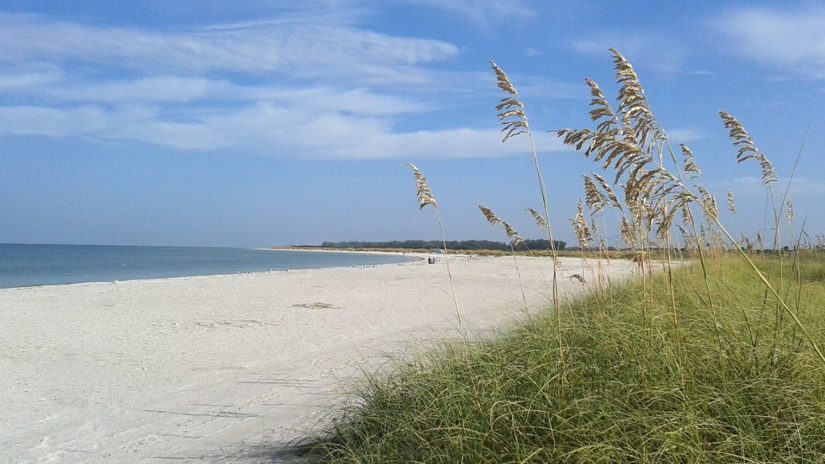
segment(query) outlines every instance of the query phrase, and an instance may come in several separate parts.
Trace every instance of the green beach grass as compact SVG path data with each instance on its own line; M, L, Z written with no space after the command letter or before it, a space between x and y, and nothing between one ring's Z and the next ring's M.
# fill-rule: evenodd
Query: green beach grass
M766 193L764 233L773 237L735 237L720 220L716 198L700 184L701 172L691 149L682 144L675 150L653 114L634 68L617 50L611 50L618 88L615 105L608 101L600 87L589 78L591 128L557 130L557 135L604 171L584 175L584 197L571 224L580 248L599 250L581 254L583 272L589 257L608 258L610 236L621 236L623 255L638 264L639 279L617 286L600 266L594 291L583 299L562 302L558 290L558 255L549 218L550 204L525 107L503 69L490 62L504 96L496 108L505 141L516 136L529 137L542 209L526 209L546 232L550 255L552 307L521 325L486 340L465 340L410 361L400 361L393 373L368 376L354 396L353 405L333 419L325 434L310 447L310 453L329 463L760 462L825 462L825 352L825 241L796 226L789 191L794 171L782 188L773 166L735 116L719 111L740 164L759 168ZM413 165L420 208L430 207L436 213L446 257L448 249L432 189L420 170ZM491 225L501 225L513 245L521 236L487 206L478 206ZM618 235L604 231L606 209L614 212ZM727 207L733 218L738 214L732 192L727 192ZM461 322L460 303L454 298L457 319Z
M677 352L667 276L660 273L642 287L642 282L623 285L562 306L563 317L559 319L548 313L491 339L471 344L467 352L460 346L447 347L411 362L401 363L392 374L367 379L357 392L358 402L331 424L326 436L313 446L312 453L331 463L411 463L643 462L821 462L825 453L825 367L797 330L777 313L776 301L769 298L763 306L764 289L753 283L752 271L734 256L708 261L712 294L718 316L718 328L711 321L706 296L695 290L703 275L697 264L674 272L673 280L681 345ZM787 296L801 320L825 343L825 261L822 254L813 253L794 262L783 263ZM566 349L565 368L559 369L556 320L561 320ZM759 267L778 282L779 262L774 258L756 259Z

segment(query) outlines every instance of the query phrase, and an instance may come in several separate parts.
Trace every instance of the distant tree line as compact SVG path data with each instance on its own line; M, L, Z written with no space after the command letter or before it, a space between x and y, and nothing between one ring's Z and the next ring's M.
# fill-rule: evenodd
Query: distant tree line
M400 240L380 242L353 241L333 242L323 242L320 247L329 248L388 248L411 249L439 249L443 247L442 241L432 240ZM510 251L510 245L503 242L484 240L463 240L461 241L446 241L447 248L453 250L495 250ZM514 247L517 251L534 250L549 250L549 241L541 239L528 239ZM565 250L566 242L556 240L555 244L557 250Z

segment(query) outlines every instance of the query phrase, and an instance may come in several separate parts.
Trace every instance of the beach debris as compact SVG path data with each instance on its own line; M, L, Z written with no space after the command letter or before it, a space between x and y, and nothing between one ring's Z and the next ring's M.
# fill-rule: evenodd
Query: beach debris
M328 303L318 302L314 303L306 303L294 304L291 306L297 308L312 309L333 309L338 307Z

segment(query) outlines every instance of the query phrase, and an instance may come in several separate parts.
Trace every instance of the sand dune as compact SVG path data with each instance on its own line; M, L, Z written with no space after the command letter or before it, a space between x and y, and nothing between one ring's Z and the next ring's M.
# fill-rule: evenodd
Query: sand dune
M394 356L455 334L455 317L444 267L420 262L363 268L344 268L41 287L0 290L0 463L275 462L288 458L278 450L316 429L326 413L345 398L346 389L364 365L377 366ZM522 298L511 257L458 258L452 267L458 296L468 326L475 335L523 317ZM518 258L528 302L536 311L549 301L550 260L542 258ZM564 258L561 285L565 295L581 292L586 286L565 276L582 272L580 260ZM611 273L618 277L632 275L632 264L612 262Z

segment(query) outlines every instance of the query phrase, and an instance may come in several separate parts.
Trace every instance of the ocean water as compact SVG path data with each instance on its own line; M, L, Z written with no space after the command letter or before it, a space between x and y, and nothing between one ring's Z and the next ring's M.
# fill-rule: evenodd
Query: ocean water
M108 282L118 280L148 279L294 269L364 266L405 262L415 258L390 255L273 250L229 248L115 246L55 245L0 244L0 288L91 282Z

